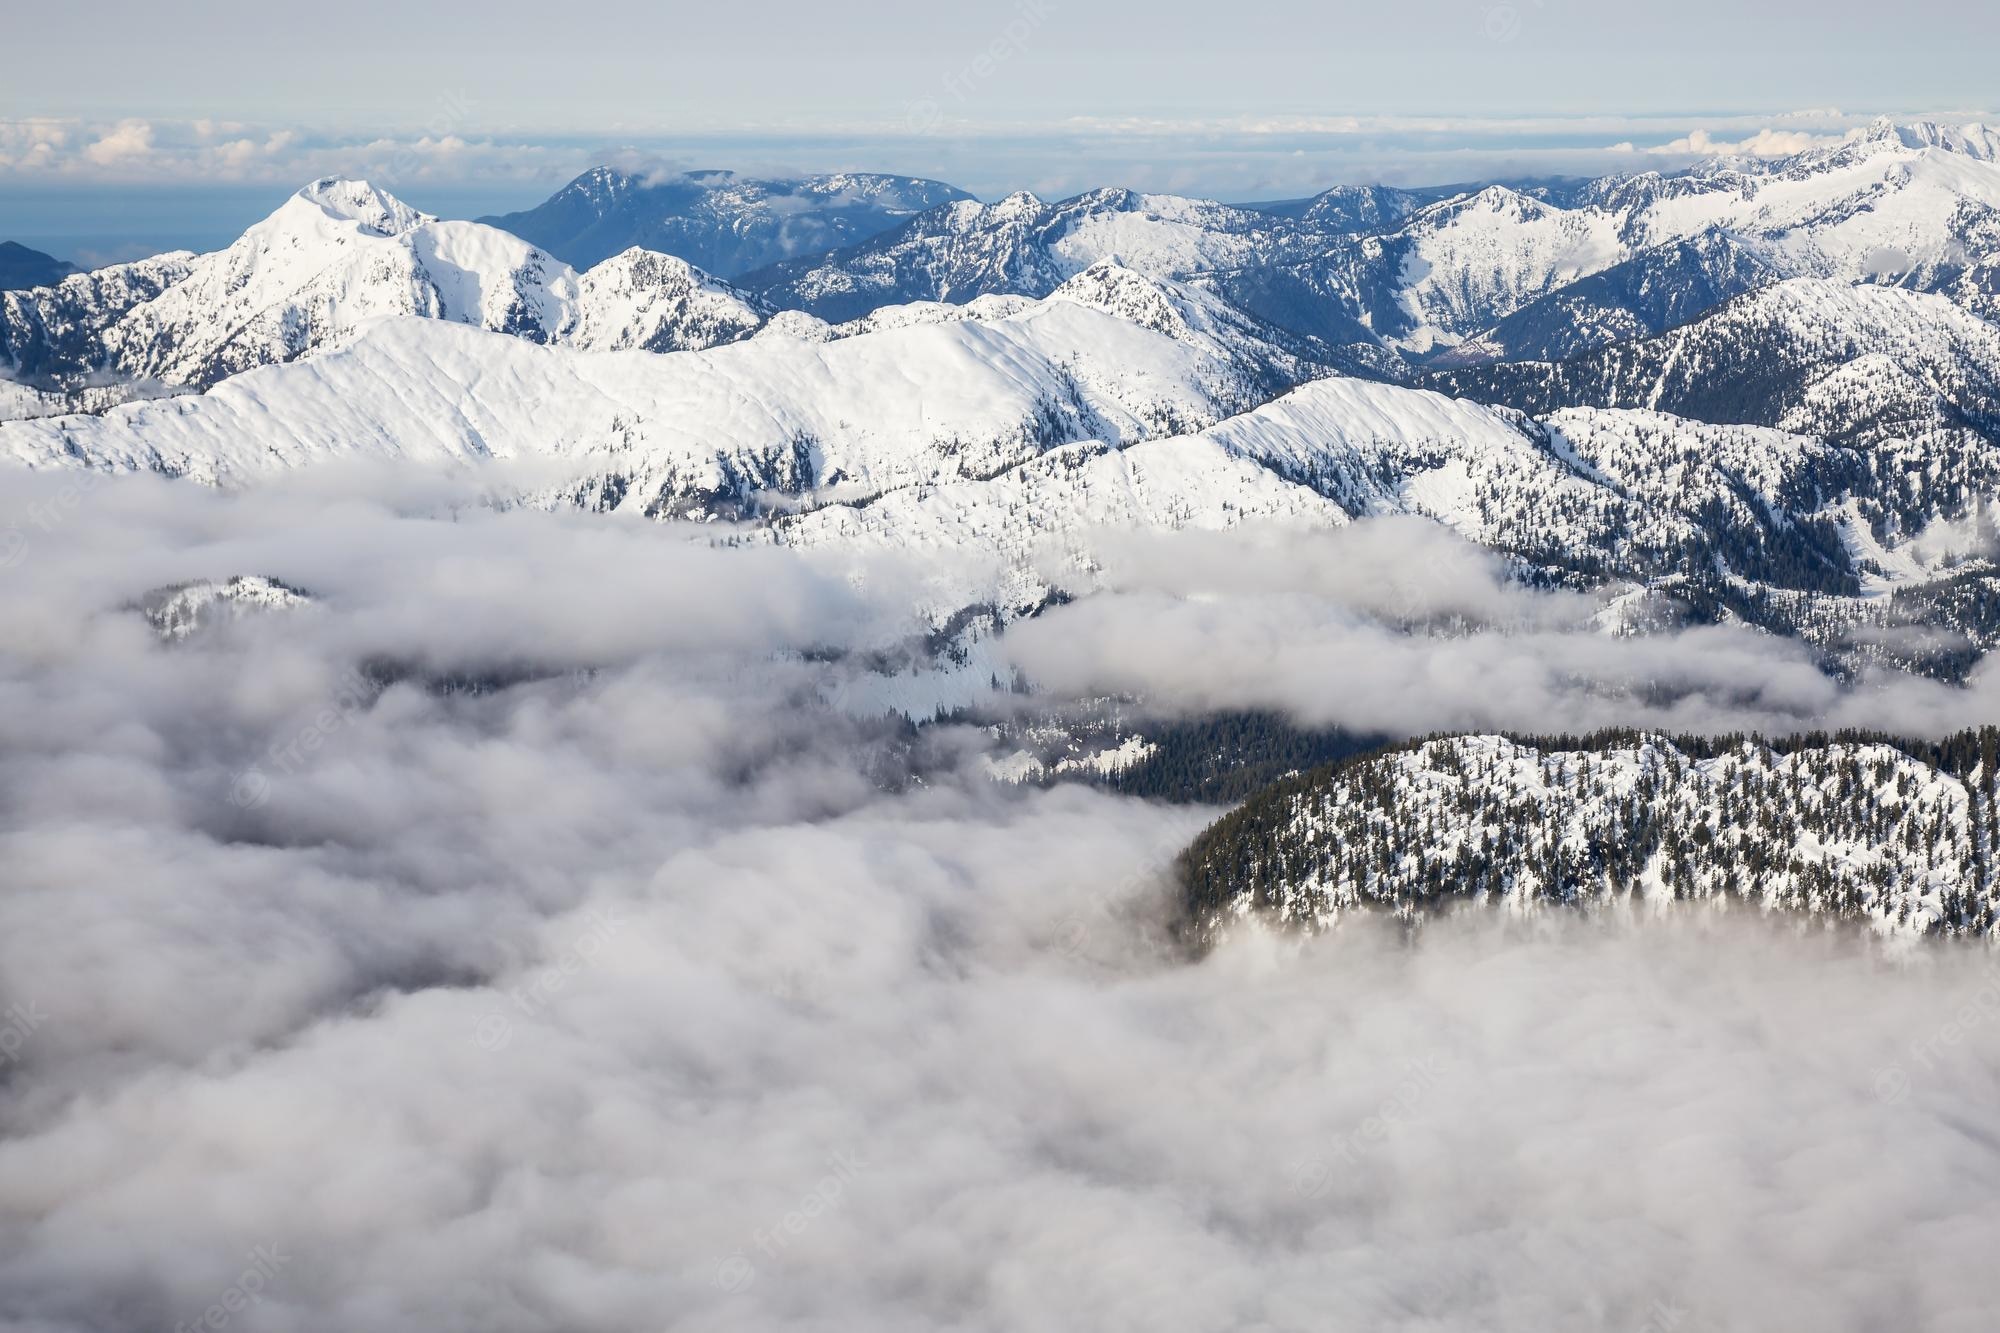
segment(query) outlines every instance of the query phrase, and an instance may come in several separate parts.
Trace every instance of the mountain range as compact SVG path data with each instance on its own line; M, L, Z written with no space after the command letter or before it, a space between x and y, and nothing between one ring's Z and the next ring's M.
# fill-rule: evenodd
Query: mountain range
M998 295L1040 298L1102 259L1151 276L1198 285L1255 319L1313 344L1322 363L1390 380L1495 361L1554 360L1675 328L1732 298L1796 276L1938 294L1985 318L2000 300L2000 168L1992 129L1880 122L1840 144L1773 161L1730 157L1680 174L1645 172L1590 181L1486 186L1453 192L1343 186L1306 201L1256 208L1107 188L1051 203L1024 192L987 205L939 182L859 173L771 182L716 171L656 177L596 168L534 210L474 223L443 223L400 205L391 213L354 183L318 182L219 256L160 270L173 256L98 272L95 290L60 282L10 296L0 312L0 368L45 383L102 373L195 385L337 342L352 321L386 311L433 315L555 342L607 325L581 275L639 250L683 260L690 269L610 275L599 286L651 285L647 310L615 323L627 346L708 346L784 309L845 325L887 307ZM321 218L396 245L363 245L316 271ZM699 287L710 309L681 314L677 303Z
M711 523L723 542L925 554L939 670L990 679L974 642L1093 587L1108 533L1423 518L1483 547L1519 583L1581 593L1607 636L1719 622L1801 641L1830 678L1889 667L1960 682L2000 640L2000 541L1990 510L2000 486L2000 136L1985 128L1882 123L1839 144L1771 162L1728 158L1688 172L1429 192L1353 187L1262 209L1112 189L1051 203L1022 192L987 205L932 181L852 175L783 182L589 172L537 211L484 222L444 222L360 181L316 180L221 252L161 255L0 296L0 459L32 468L130 470L225 487L333 458L524 463L515 502ZM1382 753L1254 799L1252 850L1197 855L1197 935L1244 909L1308 924L1362 902L1406 910L1445 880L1489 898L1717 897L1743 863L1625 817L1635 783L1691 830L1728 791L1799 792L1805 776L1886 764L1930 805L1844 787L1837 809L1772 795L1771 826L1793 834L1824 818L1854 845L1916 837L1925 861L1764 848L1757 900L1909 930L1987 929L1984 852L1992 773L1850 738L1744 758L1697 740L1621 736L1563 745L1475 736ZM1386 827L1423 827L1470 808L1508 837L1440 837L1440 856L1384 872L1339 859ZM1581 826L1621 850L1551 877L1549 862ZM1584 767L1610 792L1527 798ZM907 680L882 696L920 717L942 698ZM1969 780L1986 800L1941 814ZM1119 735L1117 754L1143 755L1150 741Z

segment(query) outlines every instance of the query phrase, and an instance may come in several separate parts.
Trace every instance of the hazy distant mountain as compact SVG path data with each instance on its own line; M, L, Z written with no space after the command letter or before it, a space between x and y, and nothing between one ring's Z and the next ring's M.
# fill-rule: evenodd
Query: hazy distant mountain
M18 290L52 285L79 271L74 265L12 241L0 241L0 290Z
M1294 228L1284 220L1214 202L1104 188L1051 204L1024 190L990 205L966 198L929 211L894 231L833 254L791 261L744 277L744 283L780 307L803 309L831 320L855 319L878 306L935 300L962 302L990 294L1044 295L1104 258L1155 277L1182 278L1199 272L1267 263Z
M729 278L785 259L842 248L878 234L943 203L970 198L965 192L935 181L866 173L819 175L790 180L745 178L728 171L706 171L656 178L599 166L577 178L542 204L530 210L481 219L521 237L580 270L633 247L677 256L708 272Z

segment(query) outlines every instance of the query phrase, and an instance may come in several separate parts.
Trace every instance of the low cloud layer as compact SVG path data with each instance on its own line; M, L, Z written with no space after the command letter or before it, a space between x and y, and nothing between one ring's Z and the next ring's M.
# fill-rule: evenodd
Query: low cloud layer
M1277 709L1310 724L1407 735L1446 730L1579 731L1625 725L1705 732L1856 726L1927 736L1990 722L2000 709L2000 668L1982 663L1962 688L1885 670L1843 686L1824 674L1807 646L1741 626L1701 626L1624 638L1606 630L1603 602L1574 593L1530 591L1508 580L1500 560L1423 519L1366 521L1334 532L1240 532L1104 538L1100 595L1085 597L1017 627L1005 640L1006 655L1027 677L1062 695L1138 695L1157 713L1185 715L1228 709Z
M842 653L906 633L899 571L820 564L780 551L710 549L697 533L592 518L490 512L449 486L372 484L235 497L162 484L105 484L69 506L44 478L0 499L0 530L20 532L0 579L0 1327L18 1333L224 1328L287 1333L811 1328L1974 1329L1985 1321L1984 1251L2000 1220L2000 1151L1982 1129L2000 1086L2000 989L1987 958L1940 950L1892 960L1855 943L1727 918L1645 921L1467 918L1412 943L1362 926L1304 945L1244 932L1198 964L1168 946L1169 860L1205 816L1070 788L1024 794L969 778L977 733L872 725L821 705ZM1107 629L1179 635L1253 567L1138 547L1106 558L1112 595L1043 618L1102 656ZM1305 607L1358 606L1424 535L1393 527L1354 534L1343 566L1276 542L1258 556L1298 639L1333 661ZM162 644L126 603L156 583L244 572L283 577L318 600ZM1442 609L1565 640L1568 603L1520 599L1462 549L1425 547L1448 578L1395 591L1387 615ZM356 663L387 657L446 674L528 663L534 676L489 692L443 692L411 678L350 692ZM1276 667L1289 641L1273 627L1261 646Z

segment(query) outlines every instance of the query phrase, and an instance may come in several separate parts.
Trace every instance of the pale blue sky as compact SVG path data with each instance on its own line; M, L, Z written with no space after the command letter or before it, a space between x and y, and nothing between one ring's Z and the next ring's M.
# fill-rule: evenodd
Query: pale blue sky
M436 212L465 213L523 205L600 159L769 171L878 168L939 177L989 197L1022 186L1057 195L1100 183L1245 199L1282 197L1359 179L1423 182L1606 170L1633 160L1612 148L1660 149L1699 129L1717 142L1835 135L1873 112L1979 117L2000 97L1990 70L2000 42L2000 5L1919 0L1890 7L1853 0L1615 4L1570 0L1439 0L1360 4L1311 0L1013 0L984 4L880 0L854 7L790 0L692 6L615 0L492 0L474 7L367 0L306 8L236 0L100 0L87 6L34 5L2 22L8 78L0 82L0 236L98 236L104 245L225 240L275 191L328 171L370 175Z
M100 0L88 5L28 5L7 21L8 77L0 91L7 113L218 117L396 129L423 122L441 89L468 97L491 128L558 130L734 128L780 120L879 120L964 72L980 115L1051 122L1073 115L1600 112L1979 102L1990 96L2000 8L1967 0L1889 5L1859 0L1676 0L1672 3L1606 3L1601 0L1429 0L1362 4L1323 0L1013 0L976 4L897 0L845 5L808 0L681 4L644 0L488 0L473 6L374 0L307 6L257 0ZM969 67L1012 24L1026 24L1019 47L982 77Z

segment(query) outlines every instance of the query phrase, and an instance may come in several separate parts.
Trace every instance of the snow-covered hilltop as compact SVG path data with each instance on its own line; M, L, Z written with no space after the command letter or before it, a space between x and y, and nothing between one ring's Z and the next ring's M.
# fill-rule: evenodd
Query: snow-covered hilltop
M1380 909L1419 918L1472 902L1516 908L1633 905L1658 910L1686 900L1860 922L1886 933L1988 934L2000 919L1994 884L1995 770L2000 734L1989 729L1914 748L1861 737L1705 742L1626 733L1530 744L1490 735L1425 740L1277 783L1204 833L1183 857L1189 932L1209 942L1248 916L1306 931L1325 928L1349 910Z
M265 576L243 575L220 581L200 581L153 589L141 599L137 607L164 642L181 642L215 627L246 616L304 606L313 601L309 593Z

